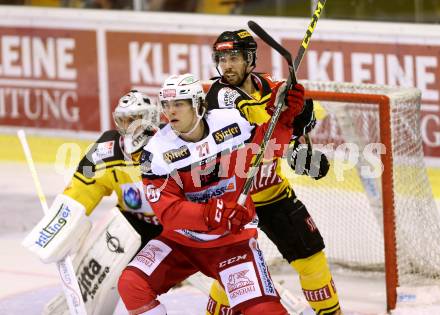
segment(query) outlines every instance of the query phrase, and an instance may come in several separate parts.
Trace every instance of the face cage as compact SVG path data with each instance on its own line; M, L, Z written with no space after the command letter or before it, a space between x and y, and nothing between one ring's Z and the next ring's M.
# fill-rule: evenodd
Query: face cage
M123 137L132 131L130 127L135 126L142 126L143 130L149 130L153 131L159 129L159 111L151 109L147 109L145 113L136 112L120 113L114 112L113 117L116 127L118 131Z

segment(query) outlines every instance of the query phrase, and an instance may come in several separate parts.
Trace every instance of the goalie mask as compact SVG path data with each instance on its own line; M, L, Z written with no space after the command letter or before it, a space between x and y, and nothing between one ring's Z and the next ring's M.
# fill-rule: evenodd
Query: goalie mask
M152 136L159 127L160 117L159 109L155 103L151 101L147 95L136 90L131 90L130 92L120 98L119 102L113 114L114 121L119 132L123 137L124 153L133 154L141 150L146 143L149 137Z
M256 66L256 59L257 43L249 32L243 29L235 31L225 31L218 37L213 46L213 59L216 65L218 65L220 58L227 54L241 53L243 57L249 66L254 67Z

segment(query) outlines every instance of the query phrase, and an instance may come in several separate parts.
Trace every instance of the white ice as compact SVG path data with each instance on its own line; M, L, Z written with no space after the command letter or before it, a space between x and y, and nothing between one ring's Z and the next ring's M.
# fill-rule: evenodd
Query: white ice
M0 315L34 315L41 314L44 304L61 291L55 265L44 265L35 257L20 245L21 240L42 215L42 210L37 196L32 178L26 164L22 163L0 163L0 241ZM334 279L339 291L341 304L346 315L376 315L385 313L385 286L382 277L373 275L363 276L358 274L354 276L346 272L339 272L334 269ZM195 288L188 286L183 286L160 297L161 301L165 304L170 315L181 315L204 314L207 297ZM68 179L57 173L52 165L37 165L37 171L49 205L57 193L61 192ZM281 281L296 295L302 298L299 282L291 269L287 268L281 268L289 272L276 272L273 276L277 281ZM114 205L115 197L109 197L102 202L92 215L92 219L97 220L103 213ZM121 302L115 314L127 314ZM305 315L314 314L309 308ZM413 310L411 314L426 314L418 313Z

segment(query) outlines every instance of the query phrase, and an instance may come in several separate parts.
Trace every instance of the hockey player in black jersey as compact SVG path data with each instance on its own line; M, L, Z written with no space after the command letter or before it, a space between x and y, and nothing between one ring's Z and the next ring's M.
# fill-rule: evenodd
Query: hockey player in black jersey
M255 178L251 193L260 222L259 226L275 244L282 255L298 273L304 294L310 305L317 314L341 314L338 297L336 290L324 252L324 244L321 234L303 203L298 199L290 185L288 180L281 172L280 158L264 162ZM245 30L224 31L213 44L213 58L221 77L216 79L212 84L207 94L209 109L222 108L237 108L251 123L259 123L266 122L270 117L266 109L266 105L278 90L281 82L275 82L268 74L252 72L256 68L257 50L257 44L249 32ZM315 121L313 110L313 103L309 99L305 104L303 112L295 119L293 138L296 140L314 127ZM227 301L220 287L214 282L211 292L211 300L208 304L207 314L220 314L220 308L224 313L224 305ZM324 177L329 169L329 163L323 154L319 165L312 165L307 161L304 173L312 173L316 179ZM295 156L291 156L290 163L295 169ZM314 294L318 292L325 292L325 294ZM215 310L210 306L216 305ZM294 150L294 154L299 151Z

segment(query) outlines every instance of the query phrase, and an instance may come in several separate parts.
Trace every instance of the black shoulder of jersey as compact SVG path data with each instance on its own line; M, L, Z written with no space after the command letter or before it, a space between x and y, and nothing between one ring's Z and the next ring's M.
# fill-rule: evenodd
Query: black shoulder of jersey
M217 80L213 82L211 86L206 95L206 100L208 104L208 110L217 109L219 108L218 97L218 93L221 88L225 87L225 85L221 83L220 82L220 78L217 79Z
M92 146L88 152L84 156L80 162L76 171L89 178L93 177L96 170L107 163L111 163L111 165L120 165L116 162L120 161L122 164L124 161L124 155L121 148L120 144L120 140L121 136L117 130L109 130L104 132Z

